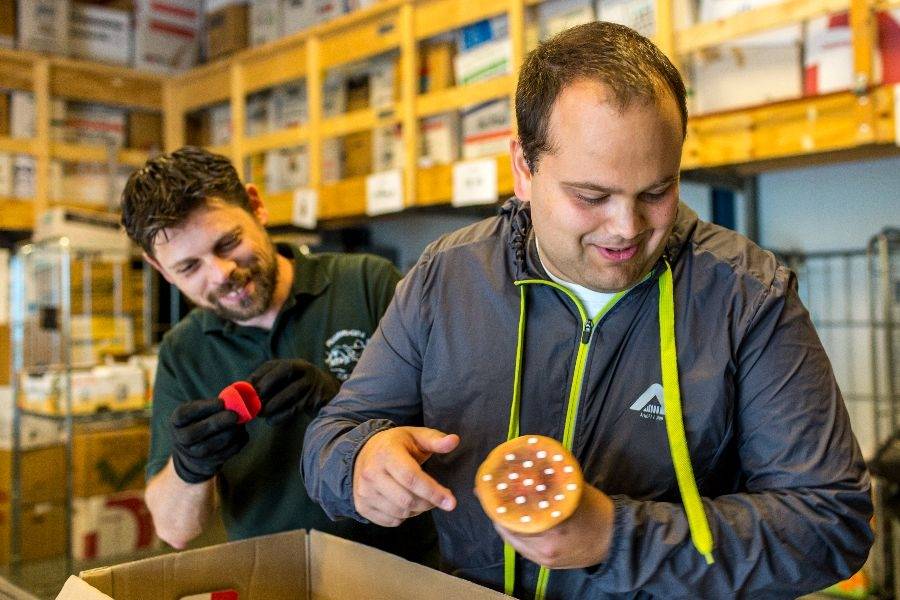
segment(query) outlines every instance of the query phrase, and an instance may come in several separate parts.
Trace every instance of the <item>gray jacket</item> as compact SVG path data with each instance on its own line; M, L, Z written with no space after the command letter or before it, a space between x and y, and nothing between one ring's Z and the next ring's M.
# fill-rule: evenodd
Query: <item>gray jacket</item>
M613 541L607 562L588 568L551 572L547 600L579 598L789 598L824 587L855 572L862 565L872 541L869 479L828 359L797 294L795 276L768 253L734 232L701 221L683 203L665 252L674 275L677 349L685 428L694 472L713 534L715 563L709 566L693 547L669 452L665 426L651 389L661 382L657 280L662 267L626 294L600 321L591 334L573 447L587 481L611 496L615 506ZM422 425L461 435L458 450L426 461L425 470L455 493L459 505L453 512L433 511L446 568L452 573L497 589L503 588L503 545L472 492L477 467L491 449L506 439L512 394L519 302L515 279L548 277L538 261L528 207L512 198L498 215L446 236L431 245L403 281L350 380L307 430L302 469L310 495L331 516L361 518L352 505L352 469L358 449L376 432L397 425ZM530 285L528 295L520 432L561 438L577 347L585 326L571 298L548 286ZM535 588L538 566L518 558L516 596L530 599Z

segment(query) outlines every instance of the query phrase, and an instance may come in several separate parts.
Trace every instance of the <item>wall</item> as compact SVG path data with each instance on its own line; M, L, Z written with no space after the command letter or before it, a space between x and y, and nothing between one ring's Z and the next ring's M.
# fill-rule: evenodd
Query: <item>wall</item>
M768 173L761 176L759 183L759 207L761 240L763 247L809 251L864 248L871 237L887 226L900 227L900 158L894 157L885 159Z

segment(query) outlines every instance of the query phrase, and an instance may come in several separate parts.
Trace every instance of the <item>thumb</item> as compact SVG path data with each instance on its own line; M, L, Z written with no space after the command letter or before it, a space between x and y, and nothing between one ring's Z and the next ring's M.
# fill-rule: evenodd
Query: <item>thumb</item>
M445 454L451 452L458 446L460 439L458 435L454 434L446 434L438 430L427 428L413 428L412 433L413 439L422 451L429 453Z

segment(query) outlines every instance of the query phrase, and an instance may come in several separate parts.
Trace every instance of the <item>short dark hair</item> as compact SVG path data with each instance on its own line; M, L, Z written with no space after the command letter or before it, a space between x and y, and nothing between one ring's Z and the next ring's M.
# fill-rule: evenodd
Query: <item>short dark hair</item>
M620 107L624 109L635 98L656 102L668 88L678 105L682 119L682 133L686 132L687 118L686 95L684 83L678 71L665 55L649 40L628 27L606 22L592 22L568 29L542 43L527 56L521 69L516 94L515 105L519 139L528 168L534 172L541 154L552 151L553 146L548 134L548 126L553 105L563 88L578 80L592 80L600 82L610 89Z
M122 195L122 223L128 235L147 253L152 256L154 243L158 234L165 229L178 226L195 210L214 197L228 203L236 205L250 211L250 198L236 170L226 157L193 146L186 146L169 154L163 154L148 160L142 168L132 173L127 182Z

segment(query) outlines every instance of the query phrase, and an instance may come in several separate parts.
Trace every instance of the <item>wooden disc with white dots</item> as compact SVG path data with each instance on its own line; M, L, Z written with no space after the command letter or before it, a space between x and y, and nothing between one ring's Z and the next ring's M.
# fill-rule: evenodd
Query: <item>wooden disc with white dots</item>
M505 442L492 451L478 469L475 484L482 507L490 518L507 529L520 533L540 533L557 525L570 516L578 506L584 484L582 472L574 456L556 439L538 435L526 435Z

